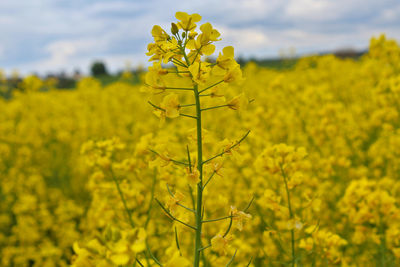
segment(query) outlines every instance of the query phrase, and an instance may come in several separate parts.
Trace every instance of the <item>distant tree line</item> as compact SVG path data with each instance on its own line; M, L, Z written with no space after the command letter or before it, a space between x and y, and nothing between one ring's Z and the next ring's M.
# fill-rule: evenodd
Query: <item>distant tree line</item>
M130 70L120 71L115 74L110 74L105 63L100 60L95 60L90 67L90 75L98 79L105 85L122 79L127 82L136 83L140 81L139 76L144 70L142 67L135 70ZM293 67L300 57L294 57L280 58L268 58L264 59L250 58L238 57L237 62L241 65L245 65L250 62L253 62L260 66L277 69L284 69ZM55 80L55 88L64 89L72 89L76 87L76 84L83 76L79 70L75 70L72 75L68 75L66 72L62 72L55 74L49 74L41 78L47 80L51 79ZM14 77L4 79L0 81L0 96L6 97L6 98L10 96L12 91L17 88L22 81L22 79L17 76L12 76ZM349 58L358 59L368 51L359 51L352 49L342 49L334 52L326 53L320 53L317 55L332 54L340 58ZM208 59L212 61L216 59Z

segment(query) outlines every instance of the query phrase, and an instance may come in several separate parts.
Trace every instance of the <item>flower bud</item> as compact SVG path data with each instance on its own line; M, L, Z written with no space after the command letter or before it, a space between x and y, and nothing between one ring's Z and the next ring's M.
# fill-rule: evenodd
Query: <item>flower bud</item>
M178 27L175 23L171 23L171 33L174 35L176 35L179 31Z

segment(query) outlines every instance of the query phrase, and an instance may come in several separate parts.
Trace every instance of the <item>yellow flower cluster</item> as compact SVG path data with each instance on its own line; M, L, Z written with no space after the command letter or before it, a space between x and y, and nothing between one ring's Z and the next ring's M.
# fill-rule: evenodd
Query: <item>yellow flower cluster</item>
M200 26L198 31L196 23L201 20L201 16L197 14L190 15L183 12L177 12L176 17L179 22L171 24L171 35L157 25L151 30L155 42L148 45L148 55L153 63L145 77L146 84L141 91L152 93L154 98L148 103L155 109L154 113L161 119L161 125L165 124L166 118L182 118L188 126L191 118L194 129L190 131L187 139L174 143L183 145L183 151L187 153L177 157L172 153L182 148L171 149L171 140L164 140L155 143L155 149L150 150L155 154L155 159L149 164L149 168L156 168L158 175L166 181L166 188L170 196L166 201L166 205L156 199L162 209L174 222L194 231L194 245L188 245L189 237L179 237L175 225L175 234L178 252L188 262L192 261L195 267L199 266L202 261L204 265L208 247L215 255L227 256L229 246L233 236L230 232L232 228L242 231L244 222L252 216L246 213L248 206L243 212L232 206L228 214L219 218L205 219L213 215L205 206L206 199L213 197L205 190L212 186L214 176L223 176L222 172L225 156L232 155L234 151L247 136L249 131L240 139L236 141L225 139L219 142L207 137L213 134L203 128L207 121L201 118L208 113L212 113L216 109L223 109L242 110L249 101L245 98L243 93L226 102L224 90L234 83L239 84L242 80L242 73L239 65L234 58L234 49L230 46L224 48L214 62L210 62L202 56L211 56L215 50L214 42L219 41L220 33L209 23L205 23ZM218 227L209 230L206 224L211 224L228 219L229 225L226 230L215 231ZM181 101L176 93L162 94L168 91L182 92ZM159 105L153 104L158 98L163 97ZM182 171L187 173L185 179L180 179ZM193 259L189 260L188 253L194 254ZM189 195L192 203L185 200ZM234 260L236 253L230 259L230 263ZM221 258L228 263L229 259ZM168 63L172 66L162 65ZM169 187L173 187L174 193Z
M364 178L351 182L347 188L343 197L339 203L339 211L347 216L341 222L351 234L350 241L355 245L368 247L372 248L378 246L379 248L391 251L395 257L399 257L400 247L400 206L396 194L399 186L397 182L390 178L384 178L378 181ZM373 260L373 253L369 255L365 255L365 262ZM381 261L386 260L383 257Z
M136 263L136 254L143 251L145 248L145 243L146 235L144 230L142 229L129 230L121 231L117 228L109 226L105 230L103 234L89 241L82 247L76 242L73 247L76 254L73 258L73 262L72 266L80 267L89 266L113 266L111 265L122 266L131 265Z
M51 85L33 76L26 77L12 92L9 99L0 100L0 266L7 266L179 266L400 266L400 105L400 45L384 36L371 39L370 51L357 60L337 58L331 55L304 57L291 69L279 70L263 68L251 63L241 68L234 59L234 49L229 46L216 53L215 43L223 36L209 23L201 23L200 15L178 12L169 32L156 25L151 29L154 40L148 47L148 55L153 63L137 85L123 80L104 86L95 78L83 78L74 90L52 90ZM0 74L0 88L6 87L4 75Z
M2 176L0 182L0 194L1 198L0 209L0 245L1 253L0 266L68 266L69 259L72 255L70 249L72 244L80 235L77 222L83 215L83 209L77 205L74 201L65 197L59 189L47 187L44 179L37 172L23 166L16 168L2 169Z

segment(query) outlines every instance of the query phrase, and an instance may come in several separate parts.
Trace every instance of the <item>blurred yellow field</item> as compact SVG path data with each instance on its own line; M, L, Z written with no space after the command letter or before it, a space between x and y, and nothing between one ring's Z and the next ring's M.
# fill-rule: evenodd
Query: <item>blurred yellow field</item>
M155 41L148 46L148 55L153 65L142 75L140 84L131 84L128 74L119 81L104 86L93 77L82 78L73 90L55 90L50 82L31 76L24 78L8 99L0 99L0 266L164 266L168 267L205 266L400 266L400 45L382 35L371 39L369 51L359 59L341 59L331 55L303 57L291 68L280 70L262 68L252 62L241 68L234 58L234 47L228 46L217 52L213 43L225 36L209 23L202 23L200 15L178 12L170 31L155 25L151 33ZM214 54L216 61L207 60Z

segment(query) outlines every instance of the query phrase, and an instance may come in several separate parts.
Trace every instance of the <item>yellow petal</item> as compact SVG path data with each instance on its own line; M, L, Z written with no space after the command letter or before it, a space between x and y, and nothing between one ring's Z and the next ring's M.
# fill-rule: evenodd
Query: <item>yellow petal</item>
M130 259L128 255L126 254L115 254L110 257L110 258L113 263L117 265L124 265L128 264L128 263Z
M203 52L203 54L207 55L211 55L213 54L215 50L215 46L211 44L204 46L201 51Z
M201 20L202 18L199 14L195 13L196 14L192 14L192 22L197 22Z
M224 56L230 57L233 58L234 56L234 48L232 46L228 46L223 48L223 52Z
M200 27L200 29L203 33L210 34L211 34L212 29L212 25L209 23L204 23L206 24L202 24Z
M182 20L182 21L187 19L189 15L187 14L189 13L183 12L176 12L175 16L178 20Z

